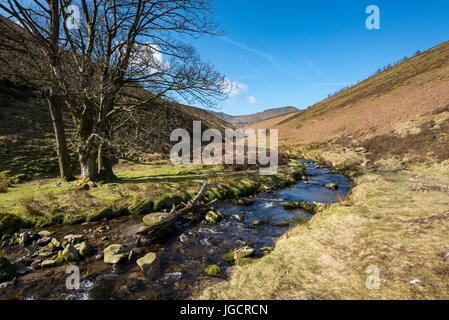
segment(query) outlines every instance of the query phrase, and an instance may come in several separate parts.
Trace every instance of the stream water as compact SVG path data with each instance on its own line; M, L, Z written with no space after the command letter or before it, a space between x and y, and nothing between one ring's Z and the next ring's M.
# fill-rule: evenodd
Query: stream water
M99 260L92 259L79 263L82 277L80 290L68 290L65 286L66 275L64 266L47 270L40 270L24 276L15 287L0 293L0 298L31 299L142 299L154 298L163 299L184 299L212 283L228 279L233 264L224 261L222 255L241 246L249 246L256 249L254 258L262 257L261 248L275 246L277 239L293 226L300 216L305 216L308 220L312 216L301 210L284 210L282 204L286 201L301 201L327 203L334 203L346 197L351 187L351 183L345 176L334 174L328 169L320 166L313 162L302 160L307 166L308 182L299 181L292 187L269 193L265 193L253 196L254 204L250 206L236 206L229 202L220 202L215 205L215 209L223 212L225 219L215 225L203 224L178 224L176 233L169 237L163 242L137 248L135 244L135 233L141 225L141 217L126 217L109 221L106 225L102 223L80 226L70 226L60 227L53 230L59 235L72 233L95 234L88 242L100 249L112 243L121 243L134 250L139 257L148 252L155 252L159 255L160 266L155 274L150 278L144 275L135 263L112 267ZM218 278L211 278L205 274L204 269L211 264L218 264L223 274ZM338 190L329 190L324 186L329 183L335 183L339 186Z

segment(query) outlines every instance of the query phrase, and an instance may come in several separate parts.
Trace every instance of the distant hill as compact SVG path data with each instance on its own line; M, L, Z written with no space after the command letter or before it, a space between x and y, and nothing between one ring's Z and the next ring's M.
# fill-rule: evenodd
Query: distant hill
M287 106L288 107L274 108L265 110L265 111L247 115L233 116L229 115L225 113L221 112L210 111L213 115L237 127L242 127L250 125L250 124L285 115L293 113L298 111L297 107Z
M449 88L449 42L446 42L399 63L373 76L310 107L289 116L282 116L252 124L253 128L278 128L282 145L296 145L334 141L345 146L363 146L370 154L372 160L395 155L401 157L444 160L449 158Z

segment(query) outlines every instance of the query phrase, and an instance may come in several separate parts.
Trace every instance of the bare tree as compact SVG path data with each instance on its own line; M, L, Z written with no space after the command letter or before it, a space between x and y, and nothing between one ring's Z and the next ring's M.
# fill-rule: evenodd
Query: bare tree
M60 27L62 15L58 0L48 0L44 5L39 1L30 1L28 7L22 6L19 1L11 0L1 0L0 8L5 16L0 18L0 30L2 34L0 44L0 60L2 64L1 72L2 76L40 90L47 99L55 136L57 153L59 161L60 174L62 181L73 180L73 174L68 150L63 118L63 100L57 93L55 86L58 82L57 78L63 49L59 44Z
M194 48L187 42L191 39L203 35L217 35L217 26L214 22L211 1L207 0L58 0L34 0L25 8L16 0L1 0L0 8L22 25L27 36L32 40L33 47L23 48L21 53L33 56L29 61L40 60L29 53L36 49L48 62L43 67L49 101L49 105L57 105L61 98L65 101L75 126L76 134L74 141L78 152L82 178L94 180L115 178L112 169L113 147L111 142L114 132L124 119L132 119L134 113L142 111L161 99L176 100L180 98L188 102L196 101L206 106L212 106L229 88L223 77L208 63L202 62ZM55 125L61 126L63 119L55 114ZM135 94L143 88L150 94ZM74 12L80 14L81 20L75 21ZM50 108L55 113L61 108ZM58 134L60 145L64 142ZM71 26L68 21L77 22Z
M70 29L64 24L65 41L68 45L68 55L73 64L70 86L61 86L69 89L64 95L77 129L77 144L82 176L92 180L113 178L111 157L112 151L111 142L118 119L126 119L117 115L127 112L131 115L161 98L176 100L180 97L189 102L196 101L209 106L222 96L227 88L224 79L210 64L202 62L192 46L187 43L186 39L203 35L216 35L216 25L212 18L212 11L210 1L204 0L156 0L100 1L73 1L61 0L61 7L66 8L75 5L80 6L83 19L79 29ZM137 88L146 88L151 95L135 94ZM63 10L65 19L71 18L69 10Z

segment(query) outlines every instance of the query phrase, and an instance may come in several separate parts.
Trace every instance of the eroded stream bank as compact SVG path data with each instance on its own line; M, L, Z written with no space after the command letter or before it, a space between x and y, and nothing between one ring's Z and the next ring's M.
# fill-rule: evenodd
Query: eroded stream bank
M246 246L253 248L255 252L243 263L249 263L267 253L275 244L278 238L299 221L301 217L312 218L309 214L301 210L285 210L282 203L300 201L324 203L334 203L346 197L351 187L350 181L342 175L332 174L330 170L308 161L303 161L307 166L308 182L298 181L295 186L270 193L264 193L251 197L253 204L246 206L237 206L228 201L215 204L215 210L221 210L225 218L217 224L200 223L196 224L181 222L177 225L177 232L170 236L160 243L140 246L136 246L136 232L142 224L142 217L124 217L105 222L92 223L83 225L58 227L50 229L61 238L69 234L81 234L88 238L90 243L99 254L90 257L79 263L81 278L81 286L79 290L68 290L65 284L67 276L66 271L67 265L46 269L40 269L20 277L13 287L0 289L0 298L5 299L177 299L188 298L192 293L213 282L227 279L234 262L228 262L222 256L234 249ZM102 261L101 252L104 248L113 243L123 244L132 253L129 263L112 267ZM159 266L150 277L143 274L134 260L149 252L156 252L159 258ZM20 249L7 247L4 251L13 261L33 253L26 247ZM220 266L221 276L214 278L207 276L203 270L210 265ZM324 186L330 183L338 185L338 190L330 190Z

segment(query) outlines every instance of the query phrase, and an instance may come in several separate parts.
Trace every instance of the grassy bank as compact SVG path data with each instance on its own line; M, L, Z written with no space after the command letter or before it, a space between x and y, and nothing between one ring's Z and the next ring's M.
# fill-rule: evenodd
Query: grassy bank
M353 174L355 186L349 198L350 206L339 204L332 205L329 209L316 215L308 224L294 227L280 239L272 253L252 264L233 269L231 280L219 283L203 292L200 298L213 299L442 299L449 299L449 255L445 258L449 250L449 163L426 165L407 165L395 160L378 161L372 169L358 168L358 174ZM363 154L354 151L324 147L303 149L303 155L323 160L346 172L356 163L363 163ZM375 266L379 269L380 285L379 290L366 288L368 266Z
M205 196L209 201L215 199L229 199L252 194L269 189L278 189L291 184L305 175L305 167L299 161L291 161L288 165L280 167L278 173L273 176L260 176L258 170L238 171L229 170L219 166L198 166L188 165L174 166L166 162L147 164L123 163L116 169L118 180L112 183L100 184L95 184L78 181L59 186L57 180L42 180L11 186L6 193L0 193L0 235L14 232L23 227L43 227L64 223L72 224L112 218L125 215L139 215L170 208L175 204L187 201L198 192L205 178L209 178L209 186Z

